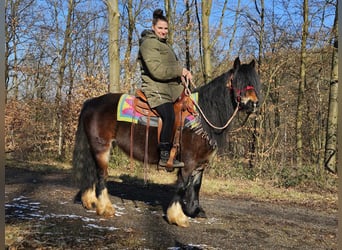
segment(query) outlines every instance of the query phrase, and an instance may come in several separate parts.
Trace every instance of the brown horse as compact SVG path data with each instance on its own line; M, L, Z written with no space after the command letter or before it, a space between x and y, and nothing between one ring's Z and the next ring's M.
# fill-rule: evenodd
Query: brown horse
M203 172L206 166L217 151L219 141L226 129L211 128L207 123L212 123L218 126L223 126L232 116L235 110L244 110L248 112L254 111L259 101L260 85L258 76L255 70L255 60L248 64L241 64L238 57L234 62L234 67L211 82L195 90L198 94L198 104L203 113L199 118L205 115L206 121L199 119L197 123L184 127L181 134L181 141L180 154L181 160L185 163L185 167L178 170L176 191L170 203L166 212L168 222L183 227L189 226L188 216L193 217L205 217L205 213L199 203L199 191L201 187ZM73 165L74 173L79 185L82 204L87 209L95 209L98 215L113 216L115 211L109 198L106 186L106 179L108 175L108 164L111 146L119 146L125 153L130 154L131 123L117 120L117 109L119 100L122 94L109 93L86 101L80 113L73 156ZM144 161L145 149L145 141L146 125L134 124L134 142L132 147L134 160ZM159 159L158 148L157 127L149 127L148 163L157 164Z

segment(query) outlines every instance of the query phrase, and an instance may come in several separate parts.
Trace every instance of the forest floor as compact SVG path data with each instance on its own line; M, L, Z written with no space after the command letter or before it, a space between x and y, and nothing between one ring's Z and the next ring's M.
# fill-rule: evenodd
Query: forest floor
M110 197L116 210L116 216L112 218L100 218L94 212L86 211L81 204L73 201L78 190L72 183L71 168L42 165L36 166L31 163L22 163L9 162L5 168L5 243L7 249L173 249L278 249L337 249L337 193L332 193L327 201L322 194L322 201L303 202L275 199L261 200L256 197L245 195L241 197L224 192L212 194L201 191L200 200L208 218L204 219L190 219L190 228L181 228L168 224L165 218L165 211L174 191L173 185L153 183L145 186L142 180L133 182L129 175L124 174L109 178L108 187ZM164 172L165 176L175 174ZM283 192L291 192L284 189Z

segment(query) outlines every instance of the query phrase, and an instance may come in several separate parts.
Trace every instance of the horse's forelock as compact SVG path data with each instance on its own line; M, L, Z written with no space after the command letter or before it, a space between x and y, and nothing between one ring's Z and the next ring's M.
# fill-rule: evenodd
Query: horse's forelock
M244 89L248 86L252 86L259 95L260 91L259 75L256 72L254 64L250 63L251 64L242 64L234 73L233 83L233 87L240 90Z

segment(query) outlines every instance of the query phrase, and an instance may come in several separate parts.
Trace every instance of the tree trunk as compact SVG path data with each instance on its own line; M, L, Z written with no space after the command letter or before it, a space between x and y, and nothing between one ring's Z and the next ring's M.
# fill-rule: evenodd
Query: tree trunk
M198 31L198 47L200 62L200 70L198 71L202 72L203 79L205 78L203 57L202 40L202 28L201 21L199 15L198 4L197 0L195 0L195 8L196 16Z
M337 173L337 158L336 160L337 152L337 128L338 106L338 34L338 24L337 20L338 14L338 8L336 3L336 12L333 30L334 36L333 42L332 65L331 77L330 84L329 103L328 118L326 136L325 155L324 160L325 168L331 172Z
M13 93L14 91L13 98L18 101L19 90L18 73L17 75L18 69L18 56L17 52L18 38L18 29L20 17L19 14L19 9L20 1L6 1L5 7L10 9L10 13L7 14L10 16L10 23L6 23L6 50L5 54L6 64L5 77L6 91L8 90L9 76L9 59L11 55L13 58L13 63L12 77ZM11 48L9 48L11 41ZM10 56L10 51L12 52Z
M75 4L74 0L69 0L68 5L68 11L66 23L66 27L64 33L64 38L63 45L60 51L59 71L58 74L58 82L56 94L57 121L58 123L58 155L62 160L65 156L64 137L64 120L62 104L62 89L64 81L65 71L67 64L67 54L69 49L70 49L72 29L71 26L73 11L74 13Z
M298 89L297 110L296 133L296 159L297 167L301 167L303 164L302 159L303 161L303 142L302 133L304 102L304 96L306 76L306 66L307 60L306 47L308 31L308 0L304 0L303 5L303 22L302 29L301 52L300 76L300 78Z
M202 1L202 27L203 31L202 34L203 38L202 39L203 43L202 45L203 49L203 53L204 73L204 82L207 83L212 79L212 74L211 53L210 39L209 24L209 19L211 11L212 4L212 0L207 0L209 1Z
M108 12L109 20L109 66L110 70L109 75L109 92L116 93L120 92L120 57L119 50L120 46L119 41L119 33L120 15L118 7L118 0L108 0L107 3Z
M260 28L259 39L258 48L259 46L258 56L259 72L260 74L260 68L262 64L263 52L263 46L264 46L263 42L264 36L265 16L265 11L264 0L260 0L261 10L257 7L257 1L255 0L256 9L260 17Z
M260 75L260 70L262 62L263 47L264 29L264 22L265 24L264 15L265 9L264 4L264 0L260 0L260 10L259 8L256 0L255 0L255 4L256 10L259 15L260 19L260 24L259 41L258 48L259 46L258 60L258 64L259 66L258 69ZM255 116L253 127L253 131L252 135L253 137L250 148L250 155L249 163L250 167L254 167L256 159L256 153L258 149L259 133L261 124L258 124L258 120Z
M187 0L185 1L186 9L186 31L185 29L186 35L185 39L186 63L186 68L191 71L190 53L190 43L192 27L191 20L191 14L189 0Z
M229 43L228 57L229 56L232 54L235 37L235 35L237 28L237 26L238 18L240 14L240 4L241 0L238 0L238 1L235 13L233 28L232 35L230 38Z
M127 44L127 48L126 48L124 65L125 71L125 83L124 81L125 86L125 90L129 91L132 86L131 87L132 72L130 60L133 43L133 38L134 24L133 13L132 0L128 0L127 2L128 20L128 25Z
M172 16L172 0L164 0L165 12L166 17L168 20L169 25L168 38L168 43L172 45L174 41L174 24Z

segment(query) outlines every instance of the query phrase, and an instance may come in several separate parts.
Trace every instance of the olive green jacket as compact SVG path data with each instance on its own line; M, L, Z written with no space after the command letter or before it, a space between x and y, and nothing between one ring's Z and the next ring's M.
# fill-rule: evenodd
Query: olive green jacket
M153 108L167 102L175 102L176 100L181 94L184 88L181 83L182 67L170 45L167 43L166 39L159 39L152 30L144 30L141 35L138 58L141 68L142 86L142 90L145 94L151 107Z

